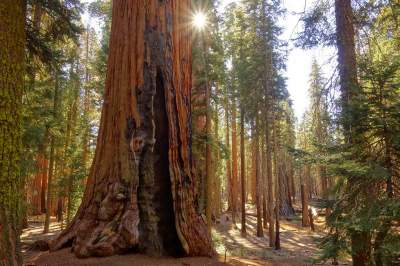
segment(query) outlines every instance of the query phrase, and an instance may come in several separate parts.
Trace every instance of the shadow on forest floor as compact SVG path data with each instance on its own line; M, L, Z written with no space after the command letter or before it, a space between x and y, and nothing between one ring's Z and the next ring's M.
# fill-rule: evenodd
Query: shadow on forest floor
M256 234L257 221L256 212L252 205L246 205L246 236L242 236L241 232L240 213L238 213L235 226L231 221L231 215L224 214L225 218L229 216L229 221L225 223L221 222L214 227L213 234L213 239L217 250L219 254L227 254L227 256L235 256L252 259L258 259L283 263L282 265L312 265L311 261L318 251L316 240L322 236L324 232L324 217L319 217L315 222L316 231L312 232L310 228L301 227L301 216L290 217L290 219L283 218L280 222L280 228L281 250L275 250L269 246L268 229L263 230L264 237L257 237ZM346 262L339 265L348 265ZM329 262L325 265L331 265ZM317 264L321 266L326 264Z
M62 266L72 265L83 266L114 266L137 265L144 266L149 265L171 266L169 265L190 266L217 265L247 265L256 266L260 265L271 266L300 266L311 265L310 259L318 251L314 239L322 235L324 226L323 217L319 217L316 223L316 232L312 232L309 228L305 228L301 227L301 221L299 217L293 217L290 221L283 219L281 221L281 244L282 248L279 252L274 250L268 246L268 230L264 228L264 237L256 237L256 217L254 207L251 205L246 206L247 211L246 222L247 235L243 237L240 231L239 215L238 215L236 227L232 224L230 218L228 222L217 224L213 229L213 240L219 256L214 258L181 258L179 259L167 257L159 258L154 258L138 254L130 254L105 258L101 258L77 259L70 251L70 249L65 249L52 253L36 251L29 248L36 240L49 240L55 237L61 231L61 224L52 219L52 221L49 234L43 234L43 217L31 217L28 228L24 230L21 237L25 264L31 266L35 265ZM223 216L231 218L229 214L223 214Z

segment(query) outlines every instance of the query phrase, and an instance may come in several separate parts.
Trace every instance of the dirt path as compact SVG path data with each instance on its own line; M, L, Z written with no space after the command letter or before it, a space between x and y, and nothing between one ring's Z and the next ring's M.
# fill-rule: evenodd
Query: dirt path
M167 266L172 265L182 266L219 265L247 265L256 266L260 265L271 266L302 266L311 265L311 258L315 255L318 250L315 243L315 238L321 235L323 228L323 217L319 218L316 224L317 232L312 232L307 228L301 227L299 218L294 217L291 221L281 220L281 244L282 248L279 252L274 250L268 246L268 231L264 231L264 237L261 238L255 237L256 219L254 211L250 205L247 217L247 237L241 236L239 224L233 225L230 221L222 222L216 225L213 230L213 239L219 256L215 258L205 258L201 257L193 258L172 258L168 257L156 258L138 254L131 254L102 258L98 258L78 259L67 249L52 253L36 251L30 248L32 243L37 240L44 239L52 239L60 230L60 224L53 221L49 234L42 235L43 225L41 219L31 220L29 228L25 230L22 235L24 261L26 266L67 266L71 265L84 266L111 266L140 265L140 266L153 265ZM318 265L332 265L327 263Z
M269 247L268 230L264 228L264 237L256 237L256 215L253 206L245 206L248 209L246 219L246 226L247 236L243 237L240 230L240 223L233 225L231 222L218 224L214 229L214 241L218 253L221 254L227 253L227 256L235 256L243 258L254 259L271 262L277 265L293 265L297 266L308 265L312 265L312 260L318 251L316 240L322 236L324 228L324 218L319 216L315 223L316 231L312 232L309 228L303 228L301 225L301 217L294 217L289 221L284 219L280 221L281 250L275 250ZM330 263L317 265L331 265ZM347 263L343 263L339 265L347 265Z

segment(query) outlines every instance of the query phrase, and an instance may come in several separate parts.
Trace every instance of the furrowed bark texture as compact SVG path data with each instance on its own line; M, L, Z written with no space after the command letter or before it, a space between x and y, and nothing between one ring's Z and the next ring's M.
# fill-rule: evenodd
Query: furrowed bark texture
M167 1L153 0L113 0L113 16L104 103L96 151L83 201L77 214L69 226L50 247L53 251L72 243L75 254L80 257L95 256L106 256L124 252L137 248L142 252L154 255L168 254L173 255L213 255L211 240L207 231L205 222L196 210L195 180L192 174L191 157L190 104L191 82L191 39L190 24L186 17L190 10L190 0L171 0Z
M21 112L22 106L22 92L24 84L25 58L25 6L24 1L20 0L15 1L7 0L2 0L0 3L0 41L1 45L0 54L0 165L0 266L7 266L22 265L22 258L20 254L20 241L21 201L23 188L20 173L20 154L22 146Z

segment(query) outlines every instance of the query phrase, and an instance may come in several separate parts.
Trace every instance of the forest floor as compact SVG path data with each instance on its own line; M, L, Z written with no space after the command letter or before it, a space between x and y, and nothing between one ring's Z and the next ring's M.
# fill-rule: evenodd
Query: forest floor
M193 258L174 258L168 257L154 258L138 254L131 254L102 258L77 259L67 248L56 252L40 251L36 248L32 248L32 244L38 240L49 240L55 237L61 229L61 224L52 220L49 234L43 234L43 226L42 217L30 217L29 222L29 227L23 231L21 238L25 266L67 266L71 265L84 266L121 266L130 265L151 266L155 265L166 266L235 265L247 265L256 266L260 265L271 266L303 266L312 265L312 259L318 251L315 240L322 235L324 228L324 218L319 216L315 223L316 231L312 232L309 228L302 228L300 216L294 216L289 220L281 219L281 250L276 251L268 246L268 230L264 230L264 237L255 237L256 227L256 216L253 206L248 205L247 218L247 236L242 236L239 223L233 224L226 214L222 215L221 221L213 229L213 239L215 247L219 255L214 258L197 257ZM350 265L346 262L339 265ZM330 263L316 265L332 265Z

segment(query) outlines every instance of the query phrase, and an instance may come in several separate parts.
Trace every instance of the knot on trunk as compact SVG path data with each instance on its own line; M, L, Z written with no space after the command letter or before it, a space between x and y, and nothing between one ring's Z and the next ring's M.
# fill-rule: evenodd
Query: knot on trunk
M106 196L102 201L98 212L98 219L102 221L106 221L111 219L113 217L118 213L122 211L124 204L123 200L127 198L126 193L127 193L126 189L123 185L119 183L114 183L116 184L112 185L108 192Z

